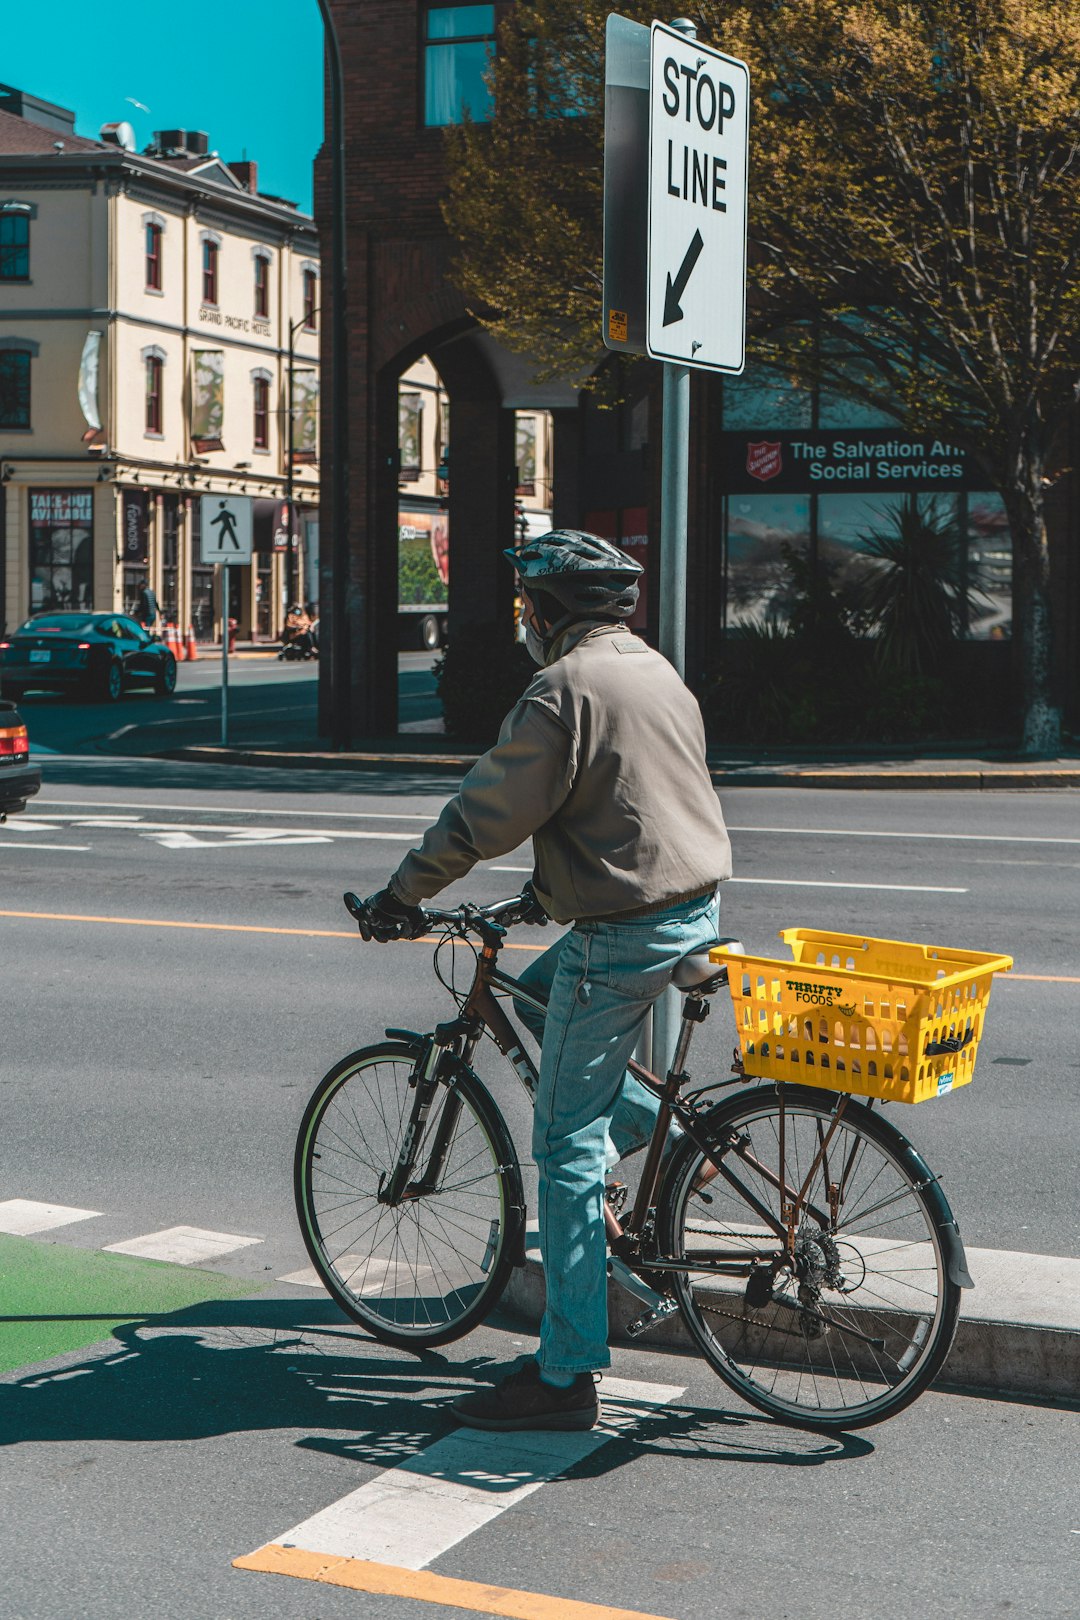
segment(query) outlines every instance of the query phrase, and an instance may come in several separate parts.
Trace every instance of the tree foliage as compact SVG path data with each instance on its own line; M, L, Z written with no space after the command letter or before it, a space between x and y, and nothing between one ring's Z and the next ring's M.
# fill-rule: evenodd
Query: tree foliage
M1061 733L1052 687L1045 487L1064 470L1064 425L1080 396L1080 0L705 0L691 10L700 38L748 61L752 73L750 355L888 410L911 431L939 431L966 449L1004 499L1014 544L1014 617L1028 750L1053 750ZM503 342L537 356L546 373L584 374L600 357L604 25L608 7L586 0L520 0L500 35L494 124L453 132L447 222L459 240L461 284ZM622 13L647 23L654 8L625 0Z

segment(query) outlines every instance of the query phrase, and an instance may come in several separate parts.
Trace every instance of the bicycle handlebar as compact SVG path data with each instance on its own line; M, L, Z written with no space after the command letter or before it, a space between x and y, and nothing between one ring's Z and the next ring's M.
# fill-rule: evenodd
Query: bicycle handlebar
M473 932L481 937L494 928L500 932L522 921L526 911L532 908L533 900L523 893L485 906L466 903L450 910L425 907L419 908L433 926L446 926L463 939ZM365 903L355 893L349 892L343 896L345 907L358 923L366 917Z

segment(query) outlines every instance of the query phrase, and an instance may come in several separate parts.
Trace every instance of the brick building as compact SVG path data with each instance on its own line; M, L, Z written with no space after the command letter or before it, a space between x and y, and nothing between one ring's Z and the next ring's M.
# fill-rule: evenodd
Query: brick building
M432 360L449 398L450 627L489 623L510 611L511 575L498 559L514 532L514 410L551 411L554 522L588 526L624 544L639 545L647 566L644 632L654 634L659 553L659 365L638 365L624 406L602 412L567 388L533 388L528 363L507 353L479 328L451 280L454 251L438 206L446 188L442 130L468 110L481 123L488 106L483 75L507 1L451 6L440 0L330 0L344 65L347 202L349 455L348 693L333 692L333 661L323 661L319 729L330 733L344 703L351 734L376 736L396 729L398 379L423 354ZM688 544L687 677L696 686L712 660L721 637L766 612L777 602L785 546L841 577L864 555L867 532L894 519L904 498L916 491L954 522L987 593L963 634L961 686L1010 692L1011 542L1000 500L963 456L929 436L906 432L834 389L799 390L751 363L740 379L695 373L692 382ZM1080 576L1076 474L1057 486L1051 515L1056 576L1058 680L1068 719L1076 724L1080 683ZM316 165L316 217L324 243L332 231L329 163L325 153ZM322 504L326 534L332 532L330 473L324 456ZM323 599L328 598L330 546L323 544ZM324 329L323 372L333 367Z

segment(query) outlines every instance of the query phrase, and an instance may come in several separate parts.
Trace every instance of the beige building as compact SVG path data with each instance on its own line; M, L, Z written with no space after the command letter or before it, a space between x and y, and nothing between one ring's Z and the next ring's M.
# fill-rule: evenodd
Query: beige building
M255 163L223 163L201 132L162 131L148 152L137 154L129 125L104 126L99 141L77 137L72 113L0 86L0 625L11 629L35 611L67 606L134 611L142 585L152 586L164 617L205 642L220 637L222 604L214 569L200 560L200 501L207 494L252 496L255 556L250 566L231 568L231 610L241 638L275 638L289 599L317 600L319 260L313 221L286 201L257 193Z
M434 364L426 355L403 372L398 389L398 448L399 634L401 647L435 647L442 638L445 622L449 573L449 481L452 474L449 394ZM515 538L545 533L552 527L552 482L553 432L551 411L537 408L515 410Z

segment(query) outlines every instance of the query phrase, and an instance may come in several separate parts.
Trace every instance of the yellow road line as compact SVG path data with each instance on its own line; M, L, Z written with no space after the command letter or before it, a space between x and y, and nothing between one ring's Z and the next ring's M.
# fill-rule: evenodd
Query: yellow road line
M1080 977L1064 976L1038 975L1009 972L997 976L998 982L1007 982L1011 979L1033 982L1061 983L1070 984L1080 984Z
M266 925L245 925L205 922L73 914L66 914L13 910L0 910L0 917L85 923L217 931L244 932L306 937L359 938L355 930L328 930L274 927ZM515 943L505 943L503 949L531 951L542 951L546 946ZM395 943L434 944L438 942L436 936L422 936L414 941L399 941Z
M302 937L357 938L355 931L290 928L268 926L91 915L54 913L0 909L0 917L19 919L40 920L233 932L249 932ZM1080 984L1080 976L1039 975L1011 972L999 976L1000 982L1015 980L1051 983ZM501 949L538 952L546 949L546 945L530 945L506 941ZM438 942L436 936L424 935L415 940L394 942L400 944L433 944Z
M377 1595L389 1595L518 1620L669 1620L669 1617L450 1578L431 1573L368 1561L312 1552L271 1543L232 1562L237 1569L284 1574Z

